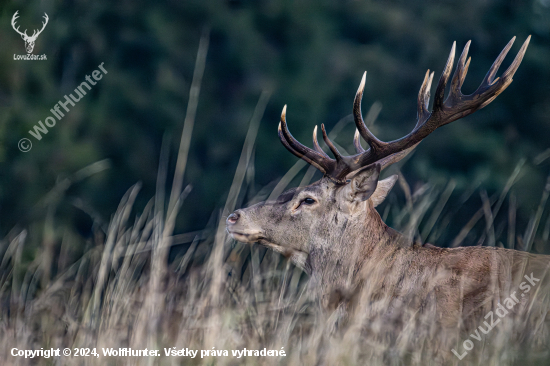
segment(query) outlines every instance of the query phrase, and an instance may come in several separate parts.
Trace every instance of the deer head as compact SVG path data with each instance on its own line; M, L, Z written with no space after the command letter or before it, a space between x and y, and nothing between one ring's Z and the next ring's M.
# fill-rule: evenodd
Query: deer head
M19 31L19 26L16 27L16 20L19 16L17 10L12 18L11 24L14 30L19 34L20 34L25 43L25 47L28 54L32 53L37 38L45 28L47 24L49 19L46 12L44 16L45 20L42 24L44 24L40 30L34 30L32 36L27 36L27 29L23 32Z
M262 202L248 208L236 211L227 218L228 231L236 239L245 243L258 242L288 257L306 271L310 271L310 264L306 262L308 255L313 248L326 249L334 248L336 243L347 237L350 229L358 229L362 222L377 205L382 202L396 180L397 175L378 182L381 164L372 164L358 171L348 184L339 184L328 176L311 185L286 191L273 202Z
M400 160L416 147L420 142L437 128L466 116L486 106L508 87L522 60L530 39L526 40L513 62L500 78L495 79L495 75L514 41L515 36L506 46L497 58L476 91L470 95L463 95L461 89L471 60L467 57L470 41L466 44L453 76L448 97L444 97L454 60L455 48L454 43L436 90L432 112L428 110L433 72L428 71L420 88L417 101L417 119L414 129L407 135L395 141L383 142L374 136L362 119L361 104L366 74L364 74L354 100L353 109L354 120L357 128L354 141L357 154L350 156L343 156L328 137L324 125L321 126L323 138L335 158L330 158L321 148L317 140L317 127L313 134L313 149L304 146L293 137L287 127L285 106L282 113L278 133L281 142L293 154L319 169L324 175L322 179L308 186L289 190L280 195L276 201L259 203L253 206L235 211L227 219L227 230L236 240L246 243L260 243L285 255L312 275L314 281L338 286L349 280L349 273L356 273L367 258L377 258L376 252L387 251L388 247L410 247L410 242L398 233L385 225L375 209L384 199L396 181L396 175L379 181L380 170ZM360 136L370 145L366 150L361 146Z

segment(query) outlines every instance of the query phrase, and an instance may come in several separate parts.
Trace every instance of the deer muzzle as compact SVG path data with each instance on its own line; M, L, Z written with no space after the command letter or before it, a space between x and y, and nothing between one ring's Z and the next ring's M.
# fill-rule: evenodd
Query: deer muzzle
M253 226L246 218L242 210L237 210L226 218L226 228L229 234L235 239L241 242L248 243L253 243L263 239L262 230Z

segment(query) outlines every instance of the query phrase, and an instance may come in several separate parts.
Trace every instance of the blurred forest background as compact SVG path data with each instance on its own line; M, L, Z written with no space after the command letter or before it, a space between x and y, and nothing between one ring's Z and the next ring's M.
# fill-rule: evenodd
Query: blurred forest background
M237 204L244 204L263 187L272 186L298 161L279 142L276 131L283 104L288 104L289 127L295 137L310 147L312 127L324 123L330 131L343 117L351 120L352 102L363 72L368 70L363 106L364 114L375 101L383 106L373 129L379 138L390 141L408 133L415 124L417 93L427 69L434 70L438 79L455 39L458 55L470 38L472 62L462 92L473 93L500 51L513 36L518 37L500 72L504 72L528 35L533 38L512 85L487 108L441 129L422 142L412 158L401 166L401 173L413 188L428 182L442 191L451 180L456 185L446 206L456 210L460 219L449 222L449 234L441 236L435 244L444 246L483 204L479 192L500 193L517 164L525 158L521 179L513 188L518 207L518 222L525 224L539 203L549 170L550 100L550 0L332 1L307 0L295 1L123 1L117 2L76 0L72 1L7 1L0 4L0 110L0 238L9 237L12 228L29 228L29 241L37 246L42 239L57 242L67 238L83 242L106 225L127 189L140 180L143 184L136 206L140 211L155 193L162 144L165 136L170 156L168 173L174 170L201 34L209 33L209 44L184 182L194 186L182 209L175 232L182 233L203 229L227 197L254 110L263 91L270 94L260 125L251 167L246 176L248 187ZM40 141L33 140L33 149L25 154L16 147L38 121L52 114L48 111L103 62L108 74ZM37 40L34 54L47 54L47 61L14 61L12 54L25 54L23 39L11 27L10 20L19 9L21 30L39 28L45 11L50 22ZM108 158L108 168L79 181L74 175L82 168ZM335 141L351 152L354 125L348 122ZM52 232L43 232L48 227L57 228ZM393 199L400 199L397 187Z

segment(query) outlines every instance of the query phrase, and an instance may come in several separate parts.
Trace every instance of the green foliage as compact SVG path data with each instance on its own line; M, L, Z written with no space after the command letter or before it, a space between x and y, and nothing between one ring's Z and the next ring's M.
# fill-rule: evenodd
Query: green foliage
M178 221L177 232L203 228L229 188L252 113L262 90L272 94L260 126L250 188L244 201L256 194L255 190L282 176L296 161L278 142L276 128L282 106L287 103L290 129L300 141L310 145L312 126L324 123L329 129L351 112L352 100L363 70L368 70L363 110L376 100L384 105L374 130L384 140L399 138L414 126L416 95L426 69L440 73L454 39L459 51L470 38L472 62L463 90L473 91L503 46L514 34L518 39L511 52L516 53L526 36L532 34L532 42L512 85L487 108L436 132L420 145L414 157L403 168L403 174L414 185L429 181L443 185L452 177L458 185L450 203L459 203L458 196L479 185L491 192L500 191L519 159L526 157L528 174L516 185L520 218L526 222L537 202L548 168L547 160L535 166L532 159L548 148L549 122L550 7L547 0L515 1L295 1L189 1L181 2L93 2L0 4L1 39L4 56L0 61L0 212L0 238L16 225L45 218L46 214L38 202L61 180L97 160L110 159L111 168L72 185L60 201L56 217L70 229L86 236L92 222L107 222L121 196L134 182L143 181L143 191L136 205L142 208L155 191L160 149L163 136L168 135L173 168L186 109L199 38L205 28L210 29L210 42L185 180L195 186ZM33 150L24 154L17 149L17 142L39 121L50 115L50 108L72 90L103 61L109 73L40 141L33 141ZM8 26L15 9L20 11L19 25L31 29L46 11L51 21L36 42L35 53L48 55L48 61L12 61L11 53L24 54L22 39ZM354 127L348 124L336 139L344 148L350 147ZM462 214L468 218L479 207L479 203ZM85 214L73 204L76 199L89 211ZM457 221L455 231L465 223ZM96 212L93 221L87 213Z

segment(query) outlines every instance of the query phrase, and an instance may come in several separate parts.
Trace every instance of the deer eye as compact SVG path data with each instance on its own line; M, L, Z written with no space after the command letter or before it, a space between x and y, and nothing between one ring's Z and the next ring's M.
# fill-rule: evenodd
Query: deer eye
M314 199L307 197L309 198L305 198L302 202L303 204L310 205L314 204L316 201Z

